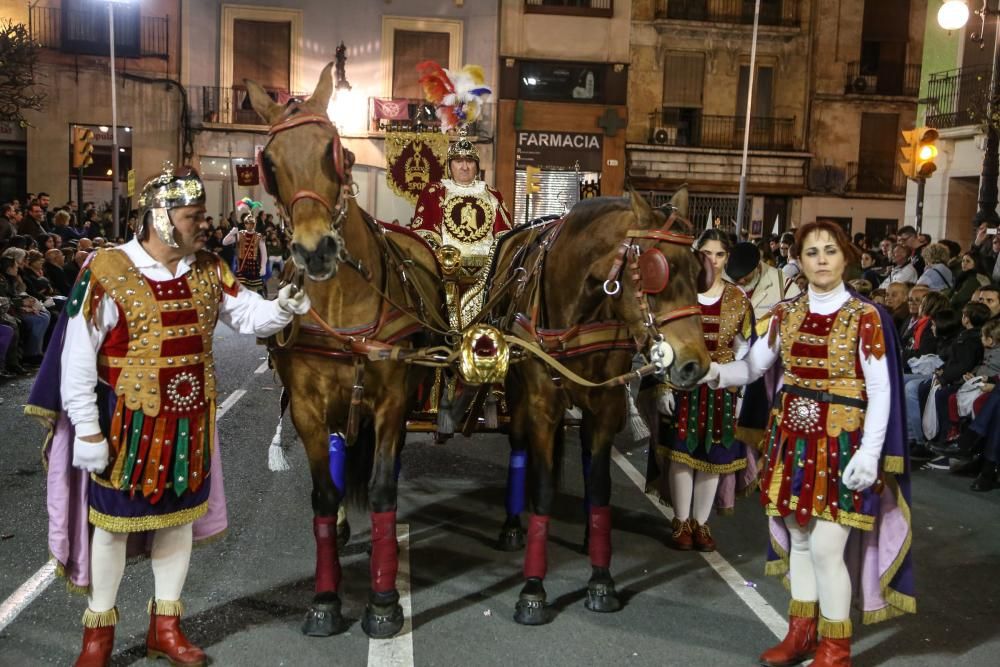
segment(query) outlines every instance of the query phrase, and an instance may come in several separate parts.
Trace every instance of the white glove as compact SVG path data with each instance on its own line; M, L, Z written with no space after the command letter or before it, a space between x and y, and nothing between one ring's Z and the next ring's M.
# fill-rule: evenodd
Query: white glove
M711 362L709 369L706 373L698 382L698 384L706 384L714 382L717 382L720 376L719 364L715 362Z
M304 315L308 313L311 307L311 300L304 290L298 288L291 284L287 284L279 290L277 300L279 308L288 312L298 315Z
M670 416L674 415L676 404L676 399L674 393L669 389L665 389L660 395L658 403L658 411L665 416Z
M102 471L107 467L109 460L109 448L107 440L103 438L100 442L90 442L83 440L79 437L75 437L73 447L73 457L72 466L85 471L97 473Z
M878 472L879 456L868 452L863 449L860 449L854 453L843 474L842 481L847 488L853 491L861 491L871 486L876 480Z

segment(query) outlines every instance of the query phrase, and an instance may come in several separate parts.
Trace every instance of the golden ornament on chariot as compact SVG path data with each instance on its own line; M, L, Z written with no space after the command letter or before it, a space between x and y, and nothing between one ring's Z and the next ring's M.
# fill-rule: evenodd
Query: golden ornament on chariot
M467 384L472 385L491 384L503 381L509 368L510 350L501 332L494 327L479 324L464 331L460 347L459 368L460 374Z

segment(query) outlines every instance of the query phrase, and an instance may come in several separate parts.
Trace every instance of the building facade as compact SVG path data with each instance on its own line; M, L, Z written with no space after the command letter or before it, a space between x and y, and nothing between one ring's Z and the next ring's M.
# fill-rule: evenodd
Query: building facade
M906 183L895 165L900 129L913 126L920 66L909 64L922 48L924 11L919 0L868 2L861 0L762 0L749 125L747 134L747 86L750 73L754 3L737 0L634 0L629 106L630 116L628 155L630 181L659 201L685 182L693 193L691 217L701 224L710 214L727 226L735 225L744 138L749 148L747 179L748 201L741 227L755 237L819 218L835 219L849 230L879 236L902 223ZM880 32L887 10L893 15L894 29Z

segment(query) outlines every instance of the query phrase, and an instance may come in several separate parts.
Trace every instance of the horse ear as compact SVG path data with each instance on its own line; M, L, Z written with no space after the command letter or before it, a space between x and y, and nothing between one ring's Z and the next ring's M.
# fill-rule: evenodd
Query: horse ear
M334 63L330 62L324 68L321 73L316 87L308 102L315 112L320 113L326 113L333 91L333 85L331 71Z
M245 78L244 81L252 107L270 126L278 117L282 111L282 106L273 101L263 88L256 82Z
M635 216L640 228L645 228L650 226L651 222L654 218L653 212L651 208L644 198L632 189L630 189L629 194L631 201L632 212Z
M685 182L671 198L669 203L677 212L679 216L686 219L688 218L689 202L689 197L688 186Z

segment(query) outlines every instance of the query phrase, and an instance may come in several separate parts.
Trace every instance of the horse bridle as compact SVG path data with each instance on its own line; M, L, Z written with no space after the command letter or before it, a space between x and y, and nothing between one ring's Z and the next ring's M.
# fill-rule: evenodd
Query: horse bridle
M650 240L691 247L695 240L693 236L670 231L675 221L680 219L676 213L672 213L660 229L648 230L630 230L626 232L626 240L621 243L618 253L603 287L607 296L616 297L621 291L621 279L624 268L628 269L627 276L630 280L642 316L643 324L653 342L660 342L664 339L658 328L668 323L690 317L702 315L699 305L688 306L672 309L663 314L655 313L651 307L652 295L660 292L666 288L666 279L659 289L645 290L643 277L639 261L644 250L636 241L643 240ZM660 252L655 248L649 248L649 252Z
M316 201L329 212L331 230L336 230L347 216L348 200L357 196L357 185L353 182L345 152L335 127L326 115L312 113L303 113L299 115L291 115L300 108L298 103L291 103L283 113L280 121L269 128L268 133L270 137L266 145L259 151L257 160L260 177L266 191L285 208L294 229L293 212L295 204L306 199ZM341 184L340 195L335 205L317 191L306 189L297 190L287 205L281 201L274 175L267 165L266 151L276 135L287 130L309 124L316 124L329 130L331 135L331 149L335 172Z

